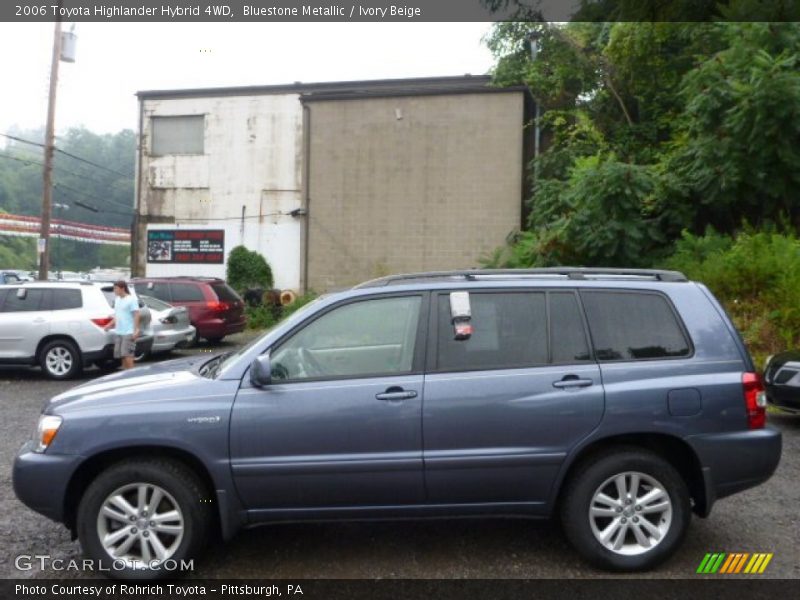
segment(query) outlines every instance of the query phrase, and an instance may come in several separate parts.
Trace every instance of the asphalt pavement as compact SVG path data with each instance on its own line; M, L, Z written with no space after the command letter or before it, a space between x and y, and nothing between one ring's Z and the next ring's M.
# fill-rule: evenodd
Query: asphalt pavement
M196 563L191 577L206 578L546 578L596 578L612 576L585 565L567 543L556 523L514 519L502 520L465 520L341 523L282 524L244 531L226 545L216 541ZM769 423L783 432L783 457L775 475L761 486L718 502L708 519L694 518L683 546L668 562L652 572L623 577L697 578L696 569L707 552L769 552L775 555L762 578L800 578L800 417L770 414ZM10 471L16 451L31 434L41 407L49 398L78 383L101 375L96 369L89 370L76 382L54 382L46 379L38 369L0 368L0 578L89 577L80 571L40 570L36 565L23 572L14 567L18 555L44 555L67 560L81 558L80 547L65 528L29 510L14 497ZM213 348L206 345L173 354L177 358L180 354L233 349L249 336L240 334Z

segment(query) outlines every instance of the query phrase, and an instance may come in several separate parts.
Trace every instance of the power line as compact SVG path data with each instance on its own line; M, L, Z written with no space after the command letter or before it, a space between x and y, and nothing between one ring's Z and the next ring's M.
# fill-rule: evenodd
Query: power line
M80 194L83 196L91 198L99 202L108 202L129 210L133 213L133 207L108 198L96 196L60 183L55 183L53 187L66 191L70 191L74 193Z
M108 185L108 182L96 179L88 175L77 173L60 166L54 165L54 169L68 175L78 176L84 179L89 180L102 185ZM0 153L0 158L4 158L24 163L28 165L33 165L43 167L44 163L28 158L22 158Z
M116 175L127 178L135 176L133 173L125 174L76 155L56 147L53 147L55 151L71 158L104 170ZM21 138L0 132L0 136L22 143L33 145L43 148L45 148L45 144Z

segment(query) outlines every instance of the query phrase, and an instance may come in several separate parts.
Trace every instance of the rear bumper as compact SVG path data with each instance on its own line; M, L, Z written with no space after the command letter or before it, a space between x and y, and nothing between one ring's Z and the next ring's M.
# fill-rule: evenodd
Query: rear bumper
M171 350L177 346L185 345L191 342L194 338L196 329L191 326L178 330L166 330L155 332L154 341L152 347L152 352L165 352Z
M83 457L72 455L53 455L33 452L33 442L28 442L19 451L14 462L12 475L14 492L20 501L33 510L57 522L65 522L65 497L69 481Z
M782 436L780 432L769 427L764 429L691 436L685 439L693 448L701 464L706 494L706 514L710 511L711 507L715 501L735 493L758 485L769 479L777 468L782 452Z
M199 337L208 338L216 338L225 336L244 331L247 321L245 317L237 321L231 322L220 319L212 319L196 323L197 332Z

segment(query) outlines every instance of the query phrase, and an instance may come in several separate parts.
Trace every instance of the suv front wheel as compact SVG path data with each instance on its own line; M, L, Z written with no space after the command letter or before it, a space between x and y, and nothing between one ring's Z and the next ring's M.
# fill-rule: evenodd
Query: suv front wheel
M77 518L78 535L85 555L112 577L130 579L153 579L177 575L182 562L194 556L202 547L208 535L212 517L211 508L205 487L193 472L177 461L157 459L138 459L119 463L102 472L88 487L79 504Z
M584 557L598 567L615 571L635 571L653 568L671 555L681 543L689 525L691 513L690 499L686 483L672 465L654 453L641 449L632 448L616 450L599 454L582 465L570 479L563 498L561 514L564 531L569 540Z

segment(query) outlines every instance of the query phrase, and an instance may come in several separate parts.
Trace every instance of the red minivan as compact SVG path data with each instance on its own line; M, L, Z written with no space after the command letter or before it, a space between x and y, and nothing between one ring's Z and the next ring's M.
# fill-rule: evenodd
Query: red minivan
M217 278L191 277L165 277L163 278L136 278L131 281L138 295L148 295L177 306L185 306L189 311L191 324L197 329L197 338L204 338L213 343L221 341L225 336L243 331L247 322L242 299L225 281Z

